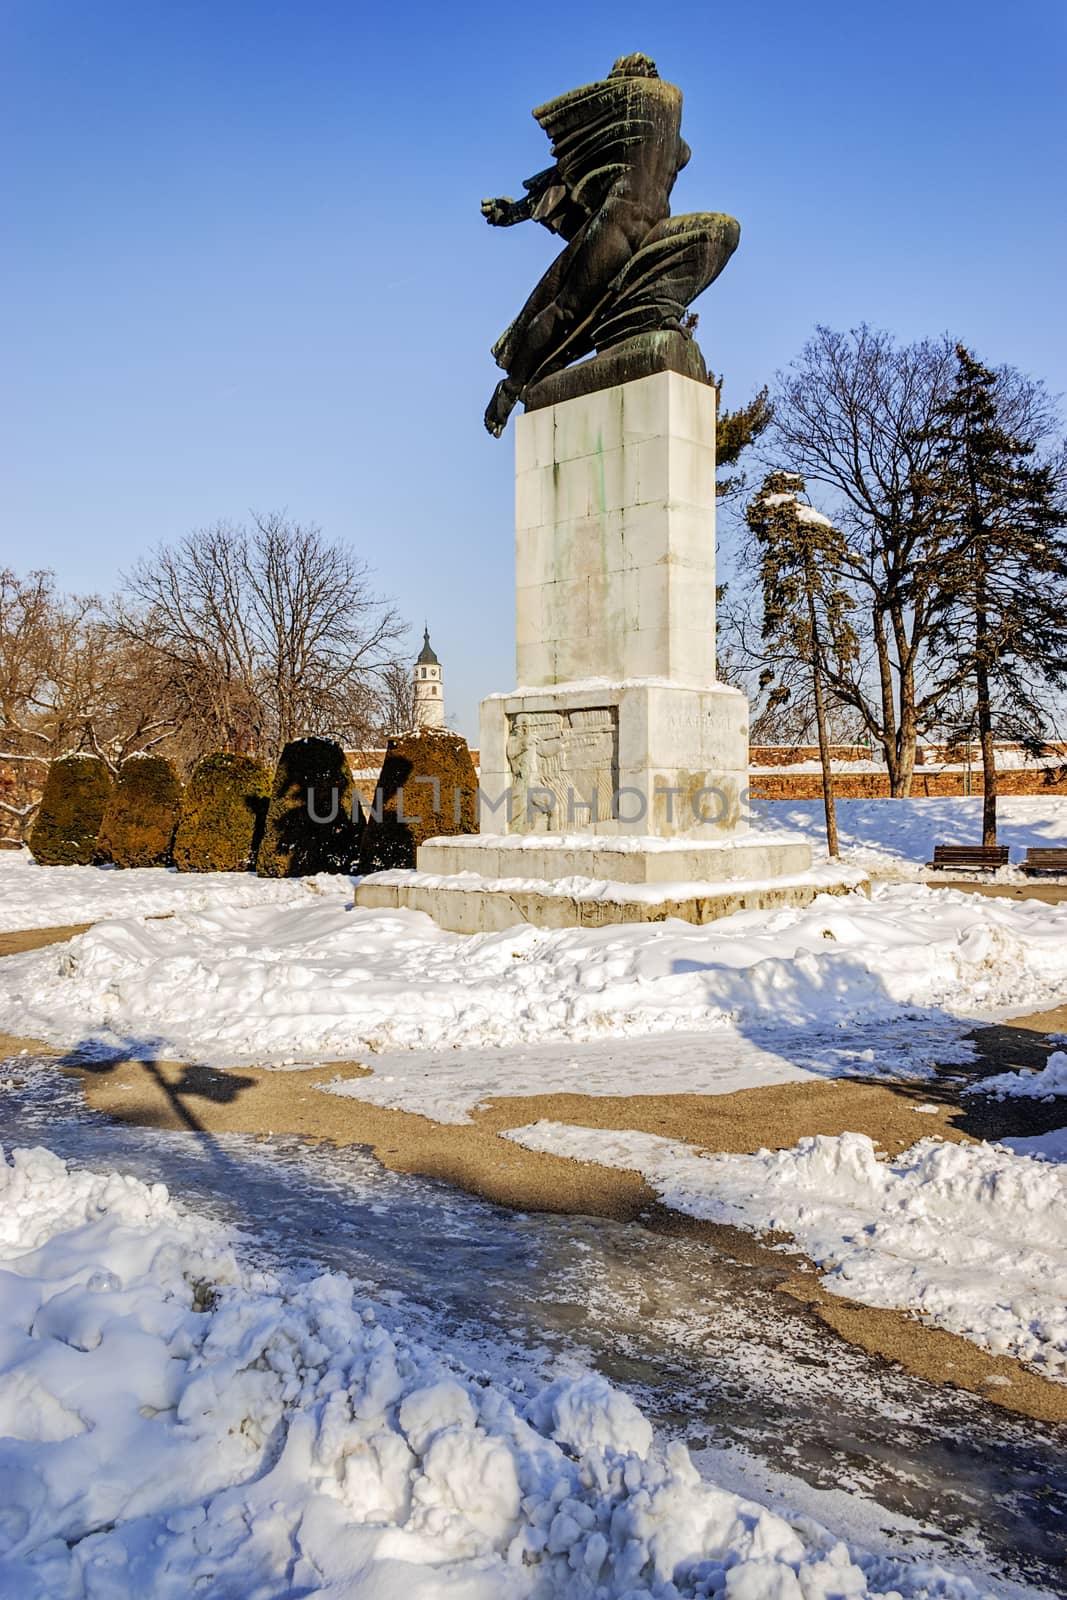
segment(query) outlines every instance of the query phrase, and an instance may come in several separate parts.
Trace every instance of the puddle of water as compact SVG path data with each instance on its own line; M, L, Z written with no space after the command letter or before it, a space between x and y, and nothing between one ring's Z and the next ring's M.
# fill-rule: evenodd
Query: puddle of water
M700 1240L601 1219L510 1213L435 1182L384 1171L364 1149L309 1148L297 1139L179 1134L113 1123L86 1110L79 1087L46 1065L21 1057L0 1070L0 1144L44 1143L69 1160L162 1181L185 1203L249 1231L251 1252L346 1272L419 1337L501 1385L521 1390L547 1372L593 1365L630 1392L663 1431L732 1464L750 1493L784 1474L811 1491L824 1519L869 1543L881 1520L893 1524L896 1545L943 1558L976 1554L995 1573L1064 1591L1067 1550L1067 1431L1013 1418L966 1394L920 1382L840 1340L800 1304L774 1291L770 1272L731 1261ZM939 1533L901 1535L908 1518Z

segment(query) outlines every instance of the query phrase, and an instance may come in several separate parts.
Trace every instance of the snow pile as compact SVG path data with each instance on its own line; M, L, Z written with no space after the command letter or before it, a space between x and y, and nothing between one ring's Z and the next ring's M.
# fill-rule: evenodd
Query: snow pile
M39 867L27 851L0 851L0 933L92 922L114 917L157 916L218 906L245 907L299 903L319 894L352 895L348 878L323 876L301 880L266 880L249 873L182 873L164 868L115 869L110 867L69 866Z
M1057 1051L1050 1055L1044 1067L1039 1070L1019 1070L987 1077L970 1086L968 1092L994 1095L997 1099L1014 1098L1032 1098L1050 1101L1059 1096L1067 1095L1067 1052Z
M666 1205L695 1217L756 1231L783 1230L825 1271L822 1281L829 1290L870 1306L911 1309L927 1321L968 1338L993 1354L1007 1354L1034 1365L1045 1376L1067 1381L1067 1170L991 1144L951 1144L927 1137L893 1160L879 1159L871 1138L859 1133L803 1138L794 1149L750 1155L710 1155L661 1137L633 1131L613 1132L541 1122L503 1134L527 1148L640 1172Z
M549 1040L569 1042L735 1027L758 1042L785 1041L791 1058L802 1059L806 1039L840 1039L845 1029L893 1023L895 1045L911 1021L996 1015L1055 1003L1067 984L1067 906L990 899L911 886L886 886L871 901L862 895L818 898L810 907L746 912L700 927L676 921L561 930L522 927L474 936L446 933L418 912L353 908L340 897L307 895L294 905L180 914L166 920L105 922L70 942L0 962L0 1031L106 1053L151 1051L227 1064L357 1058L369 1051L503 1047ZM823 1062L817 1049L814 1070L841 1070Z
M525 1402L446 1366L429 1351L387 1331L347 1278L333 1273L307 1280L243 1266L222 1227L176 1208L161 1186L72 1171L47 1151L33 1149L0 1161L1 1263L0 1346L0 1592L29 1600L186 1600L191 1593L259 1600L311 1594L381 1600L600 1600L722 1595L729 1600L809 1600L931 1594L976 1600L975 1586L936 1567L895 1563L850 1550L805 1518L794 1522L701 1480L683 1445L657 1450L648 1423L629 1399L598 1376L562 1380Z

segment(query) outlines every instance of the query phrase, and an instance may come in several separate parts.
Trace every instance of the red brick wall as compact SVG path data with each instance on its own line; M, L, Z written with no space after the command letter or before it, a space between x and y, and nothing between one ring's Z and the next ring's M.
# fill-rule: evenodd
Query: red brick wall
M754 774L749 781L751 798L770 800L797 800L822 799L821 774L784 773L780 774ZM1010 769L998 773L998 792L1003 795L1030 795L1067 794L1067 767L1046 769ZM967 794L967 774L962 771L925 771L920 767L915 774L911 792L913 798L960 796ZM836 798L888 798L890 793L888 777L885 773L836 773L833 779ZM983 789L981 770L971 772L970 793L981 794Z
M757 767L788 766L798 763L820 760L818 746L781 746L751 745L750 750L750 764ZM836 744L831 746L831 759L835 761L856 761L877 759L877 753L858 745Z

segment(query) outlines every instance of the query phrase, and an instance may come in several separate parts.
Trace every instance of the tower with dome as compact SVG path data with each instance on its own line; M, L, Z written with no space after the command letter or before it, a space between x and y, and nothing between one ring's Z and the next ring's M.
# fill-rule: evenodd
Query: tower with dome
M439 660L431 645L427 626L424 630L424 643L413 668L414 708L415 727L443 727L445 723L442 670Z

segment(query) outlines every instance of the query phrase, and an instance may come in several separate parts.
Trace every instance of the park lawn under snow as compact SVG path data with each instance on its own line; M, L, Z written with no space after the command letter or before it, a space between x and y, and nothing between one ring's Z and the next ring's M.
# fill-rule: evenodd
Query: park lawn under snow
M858 1133L803 1138L795 1148L752 1155L707 1155L689 1146L644 1132L589 1129L543 1121L503 1135L526 1148L640 1172L666 1205L694 1217L756 1231L783 1230L824 1270L821 1282L833 1292L874 1307L908 1308L926 1321L967 1338L989 1352L1014 1356L1053 1380L1067 1381L1067 1165L1055 1165L994 1145L949 1143L927 1137L894 1159L880 1159L870 1138Z
M39 867L26 850L0 850L0 933L71 925L132 916L161 916L223 904L233 907L293 904L321 894L349 894L350 880L326 875L302 880L263 880L250 873L182 873L166 868L115 869L110 867Z
M679 1600L714 1595L729 1600L977 1599L985 1591L939 1567L873 1556L836 1540L807 1517L790 1519L701 1479L683 1444L661 1448L634 1402L597 1375L561 1378L538 1392L504 1391L382 1325L379 1312L343 1274L310 1275L251 1266L232 1232L173 1203L162 1185L74 1169L38 1148L0 1159L0 1592L24 1600L186 1600L191 1594L259 1600L312 1594L346 1600Z
M981 797L948 797L903 799L838 799L836 809L842 855L851 863L880 873L913 878L921 876L937 844L979 844L981 840ZM1012 861L1018 863L1028 847L1067 846L1067 795L1005 796L998 800L999 840L1010 847ZM817 857L825 855L825 826L822 801L751 801L753 827L782 829L807 837ZM1013 868L999 875L1026 881Z
M358 909L338 895L305 895L294 904L177 913L166 920L122 920L101 924L68 943L5 959L0 965L0 1030L102 1054L151 1053L224 1065L358 1059L388 1051L377 1076L348 1083L346 1093L460 1119L483 1095L576 1086L573 1066L560 1085L545 1079L542 1047L632 1038L646 1042L629 1068L623 1052L603 1073L600 1092L701 1091L709 1077L698 1049L674 1059L677 1034L701 1036L752 1063L718 1089L790 1077L782 1065L822 1073L907 1067L909 1056L962 1035L965 1020L1048 1006L1067 990L1067 909L901 885L880 887L873 896L822 897L809 908L746 912L700 927L676 921L581 930L542 930L527 926L469 937L445 932L419 912ZM495 1050L500 1053L480 1082L457 1052ZM414 1052L447 1052L458 1068L438 1078ZM517 1046L532 1051L530 1069L511 1070ZM652 1080L646 1066L654 1044L663 1062ZM863 1029L879 1048L863 1048Z

